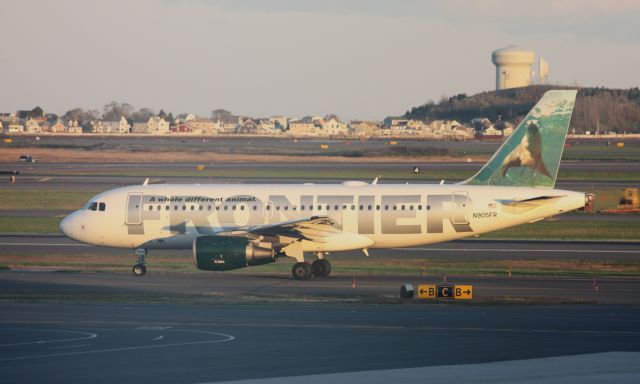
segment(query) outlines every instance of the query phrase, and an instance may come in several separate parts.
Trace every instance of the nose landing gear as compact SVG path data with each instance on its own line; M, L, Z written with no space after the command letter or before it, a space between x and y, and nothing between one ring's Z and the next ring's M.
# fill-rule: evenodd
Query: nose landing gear
M146 274L145 258L147 253L147 249L136 249L135 252L138 257L138 261L136 265L133 267L132 272L134 276L142 276Z

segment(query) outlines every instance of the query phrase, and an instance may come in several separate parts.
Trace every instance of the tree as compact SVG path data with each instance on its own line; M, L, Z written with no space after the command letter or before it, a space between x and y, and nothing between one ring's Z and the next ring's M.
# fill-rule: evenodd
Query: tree
M211 118L214 120L219 120L232 115L233 114L229 111L224 109L217 109L211 112Z
M61 118L66 121L72 120L76 120L80 122L95 120L99 118L99 112L96 110L85 110L79 107L67 111Z
M129 118L132 113L134 108L128 103L120 103L113 101L110 103L105 105L103 109L103 113L102 118L107 121L115 121L120 120L121 117Z
M36 106L36 107L32 109L31 114L32 117L37 117L41 118L44 116L44 112L42 108L38 106Z
M142 108L137 111L133 113L132 112L131 119L135 122L146 122L150 119L149 118L155 115L155 113L152 109L148 108Z

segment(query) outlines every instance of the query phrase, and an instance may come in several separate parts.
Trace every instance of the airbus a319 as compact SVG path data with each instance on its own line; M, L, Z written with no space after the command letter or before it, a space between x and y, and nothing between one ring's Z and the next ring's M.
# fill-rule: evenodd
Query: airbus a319
M443 242L478 235L535 221L585 207L592 197L584 193L554 189L565 140L576 96L576 90L556 90L547 92L481 170L468 180L455 184L384 184L349 181L338 184L219 184L199 185L173 184L137 185L114 189L96 195L81 209L69 215L60 224L61 232L72 239L93 245L133 249L139 257L132 274L139 276L146 273L145 257L150 249L192 249L195 266L202 270L223 271L275 262L280 257L292 257L297 260L292 269L293 278L301 280L328 276L332 269L326 255L334 252L360 250L367 256L370 249L396 248Z

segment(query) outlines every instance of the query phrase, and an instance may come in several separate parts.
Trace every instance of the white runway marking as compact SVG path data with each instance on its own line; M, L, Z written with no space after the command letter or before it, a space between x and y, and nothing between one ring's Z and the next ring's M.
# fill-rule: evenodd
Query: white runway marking
M634 254L640 254L640 251L632 250L601 250L579 249L543 249L521 248L514 249L496 248L417 248L413 247L411 248L394 248L398 250L421 251L460 252L458 251L467 252L508 252L512 253L519 252L558 253L611 253Z
M153 339L151 340L153 341L162 340L164 337L165 336L161 335L157 337Z
M2 242L0 245L5 246L66 246L85 247L89 247L92 246L88 244L68 243L28 243L20 242L16 243L10 242Z
M235 340L235 337L231 335L215 332L191 330L176 330L173 331L182 332L200 333L208 335L220 336L221 339L178 343L135 346L83 351L73 352L59 353L14 357L6 358L0 358L0 361L10 361L36 359L43 358L58 357L93 354L112 352L116 352L138 350L151 349L182 346L219 343Z
M69 333L74 334L87 335L84 337L79 337L62 339L44 340L40 340L28 342L14 343L4 344L0 345L0 347L5 347L18 346L39 344L56 343L75 341L87 340L97 338L97 334L93 333L78 331L59 330L39 329L29 329L26 331L33 332L46 332ZM23 331L23 329L15 328L1 328L2 330L17 331Z

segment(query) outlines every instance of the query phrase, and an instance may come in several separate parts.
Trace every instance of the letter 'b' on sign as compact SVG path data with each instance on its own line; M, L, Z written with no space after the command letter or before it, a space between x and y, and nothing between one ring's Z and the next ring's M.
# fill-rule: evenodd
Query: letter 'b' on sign
M455 295L455 299L457 300L461 300L459 299L465 300L472 299L473 295L473 286L469 285L457 285L456 284L454 293Z

